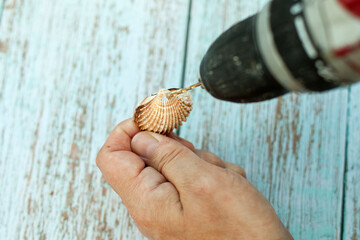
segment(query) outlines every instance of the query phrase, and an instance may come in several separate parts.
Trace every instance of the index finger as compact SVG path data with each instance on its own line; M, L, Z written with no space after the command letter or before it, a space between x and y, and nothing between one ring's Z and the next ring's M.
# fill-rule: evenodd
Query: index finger
M118 124L111 133L100 151L106 151L110 152L119 151L131 151L131 145L130 147L131 140L140 130L136 125L132 118L130 118Z
M134 135L140 131L131 118L118 124L112 132L99 152L96 161L97 165L103 174L108 183L112 186L119 195L128 195L132 184L145 167L145 163L136 154L131 151L130 142Z

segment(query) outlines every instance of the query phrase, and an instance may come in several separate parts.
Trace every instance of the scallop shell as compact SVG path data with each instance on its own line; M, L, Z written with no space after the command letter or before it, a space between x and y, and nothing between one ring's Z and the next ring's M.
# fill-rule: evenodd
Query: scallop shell
M168 134L173 131L174 128L178 128L182 123L190 113L192 109L192 99L190 94L188 91L178 94L171 94L175 91L180 89L161 89L156 95L145 98L138 106L135 111L134 120L140 129L144 131L149 131L162 134Z

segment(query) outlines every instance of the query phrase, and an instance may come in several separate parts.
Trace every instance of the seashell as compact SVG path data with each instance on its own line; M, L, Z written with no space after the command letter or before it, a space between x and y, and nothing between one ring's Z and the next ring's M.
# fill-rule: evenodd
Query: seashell
M187 117L192 109L192 97L188 91L184 91L180 92L181 89L161 89L156 95L145 98L138 106L135 111L134 120L137 125L141 130L145 131L149 131L162 134L168 134L173 131L174 128L178 128Z

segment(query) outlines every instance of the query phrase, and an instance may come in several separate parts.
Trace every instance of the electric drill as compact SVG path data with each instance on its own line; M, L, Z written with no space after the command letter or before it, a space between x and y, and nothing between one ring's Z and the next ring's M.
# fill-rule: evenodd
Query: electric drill
M266 5L261 12L238 23L222 34L209 48L200 65L200 83L210 94L219 99L228 101L244 103L261 101L277 97L292 91L301 92L315 91L320 92L347 85L360 81L360 0L273 0Z

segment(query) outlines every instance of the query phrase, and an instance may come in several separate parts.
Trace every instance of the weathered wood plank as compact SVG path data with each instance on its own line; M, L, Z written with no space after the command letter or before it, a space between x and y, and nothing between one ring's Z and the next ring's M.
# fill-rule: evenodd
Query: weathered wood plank
M0 150L0 239L142 239L121 201L105 182L95 164L95 159L97 152L116 123L131 116L136 105L142 98L162 87L180 86L188 10L188 1L178 0L166 1L146 0L78 1L18 0L4 10L0 35Z
M1 24L2 12L3 12L4 4L5 3L4 0L0 0L0 24ZM1 25L0 26L1 28Z
M348 128L347 151L347 160L345 172L344 207L343 239L347 239L356 240L360 238L360 185L359 181L360 177L360 106L360 85L351 87L349 99L349 111Z
M219 101L214 99L203 90L197 89L193 92L194 100L194 109L188 121L181 129L181 135L194 142L196 147L210 150L228 161L234 162L245 167L250 181L270 200L280 217L296 239L339 239L341 226L341 208L346 130L347 89L337 90L330 93L298 96L294 94L275 100L256 104L238 105ZM232 24L255 12L265 1L231 1L221 0L213 1L199 0L193 1L186 76L186 85L196 82L200 60L210 44L219 34Z

